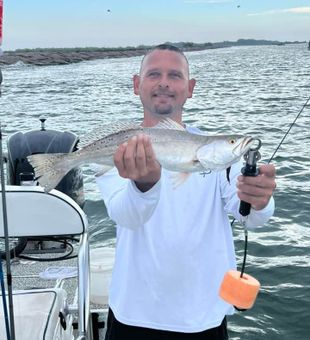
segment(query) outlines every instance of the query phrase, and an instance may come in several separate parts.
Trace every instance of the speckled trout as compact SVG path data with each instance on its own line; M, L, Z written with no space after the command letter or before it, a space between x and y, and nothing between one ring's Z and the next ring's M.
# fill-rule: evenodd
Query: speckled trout
M74 152L63 154L59 153L55 154L39 154L28 156L27 159L34 168L37 181L47 192L56 187L63 177L73 168L87 164L97 164L103 167L100 173L103 173L114 167L113 156L119 145L126 142L131 138L140 134L149 136L157 159L163 168L182 174L195 172L224 170L239 160L244 153L251 147L254 141L252 137L239 135L217 135L195 134L189 132L181 125L170 119L164 119L153 127L143 127L136 122L118 122L115 124L103 127L90 135L89 140L94 140L91 142L84 142L80 149ZM98 131L100 131L100 137L98 140Z

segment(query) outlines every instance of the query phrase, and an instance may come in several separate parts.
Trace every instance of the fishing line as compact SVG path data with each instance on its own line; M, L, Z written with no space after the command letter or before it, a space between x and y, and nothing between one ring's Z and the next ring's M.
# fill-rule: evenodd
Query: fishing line
M7 213L6 196L5 188L3 156L2 147L2 127L0 122L0 161L1 183L2 206L3 220L3 227L5 242L6 259L7 281L8 298L9 304L10 333L8 340L15 340L15 333L14 318L13 303L12 280L11 270L10 263L9 238L8 227Z
M305 103L297 115L294 120L289 127L289 128L285 134L277 147L268 162L268 165L272 160L287 136L301 114L306 106L307 106L309 101L310 101L310 94L309 96Z
M295 123L302 113L304 109L308 104L310 100L310 94L308 98L302 107L299 112L296 116L294 120L290 125L288 129L281 140L277 147L270 158L267 163L268 164L272 161L279 149L290 132ZM244 228L245 238L244 252L243 256L243 260L240 277L242 277L244 273L245 269L247 252L248 238L248 233L246 228ZM235 217L231 223L231 227L232 227L235 221Z

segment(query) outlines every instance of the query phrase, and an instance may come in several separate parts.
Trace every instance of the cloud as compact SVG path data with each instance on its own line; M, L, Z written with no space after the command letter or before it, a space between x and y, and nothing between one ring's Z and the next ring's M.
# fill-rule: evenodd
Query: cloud
M282 10L285 12L294 13L303 14L305 13L310 14L310 7L295 7L297 8L293 8Z
M252 16L269 15L281 13L285 13L304 14L310 14L310 7L295 7L297 8L280 9L276 9L262 12L256 13L252 13L248 14L248 16Z

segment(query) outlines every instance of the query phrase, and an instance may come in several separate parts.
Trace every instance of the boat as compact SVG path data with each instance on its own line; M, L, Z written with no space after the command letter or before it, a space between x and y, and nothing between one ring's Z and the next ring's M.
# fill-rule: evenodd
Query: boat
M11 284L7 279L5 292L1 294L0 311L0 339L33 340L63 340L104 339L108 307L107 303L108 287L111 272L114 248L97 248L90 251L87 216L83 210L84 202L83 179L80 169L73 169L53 191L47 193L36 183L35 172L25 157L33 153L72 152L77 149L78 137L72 132L46 129L46 119L41 117L41 125L39 129L24 132L16 132L7 139L7 154L4 158L6 162L6 185L1 179L0 236L4 240L6 227L10 241L8 249L2 251L0 255L3 260L3 280L8 276L12 277ZM109 261L108 267L104 261Z
M1 291L0 314L0 340L91 340L104 339L108 305L108 288L114 256L114 248L98 248L90 251L88 232L88 219L83 209L84 203L83 180L81 170L77 168L70 171L54 190L47 194L36 182L34 170L27 160L27 156L36 153L71 152L76 151L79 139L73 132L45 129L46 118L40 117L41 128L25 132L16 132L7 139L7 156L2 155L2 136L0 124L1 178L0 226L0 273ZM1 54L3 19L3 0L0 0L0 54ZM2 82L2 73L0 68L0 86Z

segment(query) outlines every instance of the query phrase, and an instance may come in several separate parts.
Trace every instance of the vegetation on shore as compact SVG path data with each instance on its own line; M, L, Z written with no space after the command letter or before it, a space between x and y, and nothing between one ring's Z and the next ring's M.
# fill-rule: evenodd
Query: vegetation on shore
M85 61L109 58L121 58L139 56L143 55L154 46L146 45L142 45L135 47L130 46L124 47L87 47L65 48L47 48L25 49L18 49L14 51L5 51L0 57L0 65L10 65L19 62L40 66L57 65L61 65L82 62L80 61ZM178 47L184 51L194 51L210 49L224 48L236 46L273 45L281 45L295 43L300 43L298 42L284 42L263 40L245 39L240 39L234 42L228 41L217 43L199 43L187 42L169 43Z
M209 42L204 43L184 42L170 43L182 49L187 50L191 50L219 48L226 47L239 46L272 45L280 45L301 43L305 43L304 41L302 42L296 41L292 42L286 41L284 42L267 40L245 39L240 39L236 41L227 41L211 43ZM140 51L144 51L149 49L153 47L153 45L140 45L135 47L131 46L123 47L85 47L63 48L51 48L19 49L10 52L20 53L31 52L47 53L60 52L66 53L93 52L105 52Z

